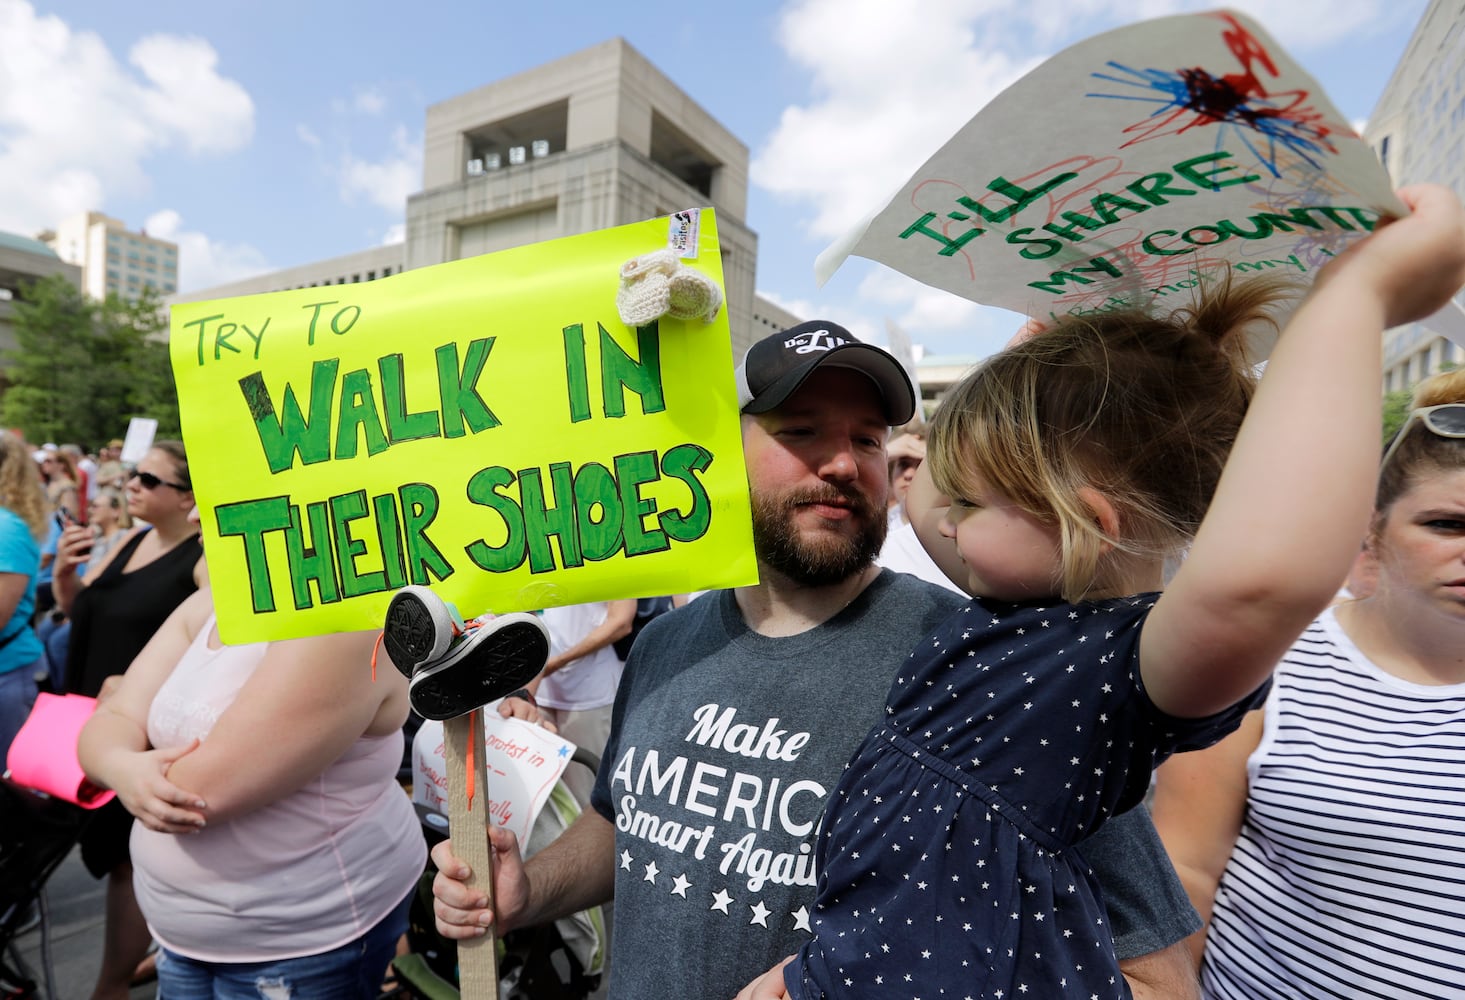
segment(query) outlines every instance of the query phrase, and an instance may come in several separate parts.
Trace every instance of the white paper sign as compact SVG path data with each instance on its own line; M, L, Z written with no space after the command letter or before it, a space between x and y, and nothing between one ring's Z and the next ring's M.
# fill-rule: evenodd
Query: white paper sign
M135 464L145 457L152 445L159 421L151 418L131 418L126 434L119 461L129 464Z
M485 765L487 772L488 814L497 825L507 827L524 843L528 843L529 832L575 750L575 746L541 727L516 719L504 719L491 708L484 711L485 735ZM444 813L448 812L447 789L449 779L445 772L442 722L425 720L413 741L413 801Z
M815 271L823 282L849 254L871 258L924 282L972 300L1040 317L1186 304L1196 284L1217 280L1227 267L1237 273L1310 273L1370 230L1382 215L1405 214L1382 166L1314 81L1254 22L1231 11L1154 19L1097 36L1057 54L990 102L919 170L890 202L820 256Z

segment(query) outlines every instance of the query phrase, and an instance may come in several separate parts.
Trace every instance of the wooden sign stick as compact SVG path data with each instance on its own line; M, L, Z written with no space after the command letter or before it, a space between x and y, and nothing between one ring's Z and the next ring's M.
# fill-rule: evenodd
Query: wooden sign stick
M449 810L449 828L454 854L471 868L472 876L464 883L471 888L481 888L487 897L489 908L493 909L492 862L489 838L488 793L485 764L483 708L444 722L444 748ZM458 942L459 990L462 1000L498 1000L498 979L495 929L491 927L488 934ZM468 788L470 779L473 793L470 803Z

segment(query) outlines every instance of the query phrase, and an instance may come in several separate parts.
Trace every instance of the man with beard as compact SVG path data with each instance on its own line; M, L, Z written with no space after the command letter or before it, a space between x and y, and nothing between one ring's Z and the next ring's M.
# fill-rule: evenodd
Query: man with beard
M897 360L830 322L809 322L754 344L737 373L760 583L710 594L649 624L631 651L616 700L612 728L590 809L547 849L522 864L512 835L495 826L491 837L498 861L495 894L499 930L539 923L615 898L610 979L612 996L728 999L739 987L797 949L811 929L818 825L825 799L857 742L877 720L894 672L963 598L910 576L882 570L873 563L885 539L888 482L885 447L890 428L910 421L917 401ZM1141 959L1133 956L1176 943L1199 926L1146 818L1104 826L1123 864L1099 870L1107 889L1120 882L1139 907L1111 912L1115 940L1131 950L1125 974L1168 990L1144 995L1185 997L1192 977L1182 945ZM445 843L435 850L438 930L455 939L482 933L491 918L481 894L462 885L467 870Z

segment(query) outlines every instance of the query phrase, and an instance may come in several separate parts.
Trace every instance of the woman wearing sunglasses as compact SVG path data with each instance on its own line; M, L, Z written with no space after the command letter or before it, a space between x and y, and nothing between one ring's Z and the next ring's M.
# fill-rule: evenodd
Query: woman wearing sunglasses
M64 675L67 691L99 697L108 679L122 674L176 607L208 581L197 525L188 520L194 501L183 443L160 440L146 453L124 486L128 514L147 524L101 558L88 564L84 577L77 578L77 566L88 562L94 537L89 527L68 526L59 544L52 582L58 605L73 622ZM95 877L107 876L107 915L102 964L93 999L126 998L136 971L146 956L151 938L134 899L128 841L132 818L116 799L99 811L81 836L83 861Z
M1278 665L1268 702L1231 737L1206 751L1176 755L1159 770L1153 817L1185 885L1208 926L1192 939L1207 998L1459 996L1465 936L1465 394L1465 372L1451 372L1420 384L1410 418L1389 446L1382 463L1374 518L1359 566L1369 585L1321 615Z

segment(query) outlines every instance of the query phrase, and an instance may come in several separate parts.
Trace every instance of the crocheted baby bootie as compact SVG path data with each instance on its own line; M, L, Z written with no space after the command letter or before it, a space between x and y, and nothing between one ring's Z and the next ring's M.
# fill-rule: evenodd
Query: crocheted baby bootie
M620 267L620 284L616 300L619 317L626 325L634 327L644 326L667 314L671 303L669 278L678 265L675 253L667 248L638 256L627 261Z
M672 317L685 320L698 319L708 322L714 320L722 303L722 292L713 280L695 269L680 265L669 279L669 303L668 312Z

